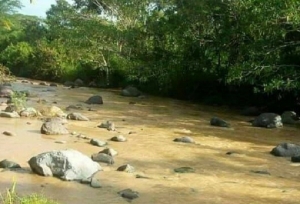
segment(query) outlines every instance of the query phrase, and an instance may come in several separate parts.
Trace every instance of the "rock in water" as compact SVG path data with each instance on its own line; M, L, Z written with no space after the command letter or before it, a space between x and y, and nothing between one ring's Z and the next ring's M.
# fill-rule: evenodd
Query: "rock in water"
M277 114L273 113L263 113L256 117L252 123L253 126L257 127L274 128L278 128L283 126L281 116Z
M62 135L69 134L69 132L65 126L61 123L60 122L50 121L51 122L47 122L43 123L42 127L41 128L41 132L42 134L51 135Z
M45 152L31 158L28 162L32 171L40 175L45 176L54 176L60 178L64 180L85 180L92 176L95 172L102 170L101 166L96 162L92 161L89 157L75 150L69 149L71 150L64 150Z
M281 116L282 120L282 123L285 124L294 124L298 121L297 114L293 111L287 111L283 112Z
M212 126L225 127L230 127L230 124L223 120L217 117L213 117L210 121L210 123Z
M91 97L85 102L88 104L103 104L103 100L101 96L97 95Z
M283 143L276 146L276 147L272 149L270 153L275 156L283 157L287 157L300 156L300 145L298 145L290 143Z
M132 97L137 97L141 95L142 94L141 91L140 92L137 88L130 86L127 87L121 91L121 95L123 96Z

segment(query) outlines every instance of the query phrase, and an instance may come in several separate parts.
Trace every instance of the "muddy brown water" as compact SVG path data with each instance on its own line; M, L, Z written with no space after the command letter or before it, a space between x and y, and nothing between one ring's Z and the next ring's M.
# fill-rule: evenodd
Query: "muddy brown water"
M224 108L209 107L176 100L149 96L145 99L121 97L118 90L111 90L84 88L68 89L61 86L57 87L42 86L35 84L23 84L19 81L12 86L17 90L28 90L35 96L29 98L28 105L39 108L46 106L56 105L63 109L69 105L81 104L84 110L78 111L91 118L89 122L70 121L67 126L70 131L75 131L90 137L107 140L118 133L97 128L98 123L111 119L115 124L117 129L129 140L125 143L109 142L109 146L118 151L114 166L101 165L105 170L96 175L101 181L103 187L99 189L94 189L88 186L74 182L65 182L56 178L44 177L32 174L27 162L32 156L46 151L64 149L75 149L87 155L95 153L103 149L89 144L87 140L79 139L74 136L46 136L40 134L41 120L32 118L10 119L0 117L0 132L7 131L15 132L16 136L8 136L0 135L0 160L7 159L17 162L25 169L21 171L0 171L0 188L1 192L10 187L14 180L17 184L16 189L21 194L39 192L64 204L100 203L105 204L120 204L129 202L118 196L117 192L126 188L130 188L140 193L140 197L132 202L138 204L193 204L206 203L210 204L255 203L299 203L300 193L300 166L291 163L289 158L276 158L269 154L270 150L279 143L284 142L300 143L300 127L286 126L280 129L269 129L255 128L245 121L252 119L238 115L235 111ZM228 129L213 127L209 126L209 121L212 116L218 116L231 123L232 128ZM95 93L103 97L104 105L88 105L83 102ZM118 166L129 163L136 168L136 172L131 174L116 171ZM185 144L172 142L175 137L190 136L195 140L197 144ZM173 168L188 166L195 168L195 173L180 174L173 172ZM250 171L269 171L271 175L255 174ZM137 173L152 178L150 179L134 178ZM46 104L36 103L40 99L46 99ZM66 144L58 144L54 141L66 140ZM237 154L225 155L227 151L237 152ZM95 111L88 111L88 107L92 107ZM134 105L128 102L137 102ZM131 131L135 134L127 134Z

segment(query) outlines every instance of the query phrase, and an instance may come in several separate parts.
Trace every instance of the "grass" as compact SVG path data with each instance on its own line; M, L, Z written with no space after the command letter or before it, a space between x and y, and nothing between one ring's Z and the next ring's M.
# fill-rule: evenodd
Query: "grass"
M6 190L7 191L3 194L0 194L1 195L1 199L3 204L60 204L56 202L47 198L42 194L40 194L34 193L29 195L23 196L18 196L18 194L16 192L16 183L14 182L11 188Z

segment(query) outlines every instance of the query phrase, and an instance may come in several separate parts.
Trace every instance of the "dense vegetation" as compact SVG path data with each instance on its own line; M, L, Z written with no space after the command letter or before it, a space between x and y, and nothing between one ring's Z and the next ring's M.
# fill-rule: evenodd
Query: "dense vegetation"
M0 15L2 20L0 30L0 63L9 68L14 75L58 81L72 80L80 78L87 82L94 80L101 86L123 86L129 84L135 84L147 92L185 99L200 99L210 103L230 103L237 106L241 102L258 103L260 99L272 99L289 101L295 105L300 90L300 33L299 29L300 23L300 1L294 0L285 1L277 0L262 1L258 0L201 0L193 1L171 0L137 0L133 1L123 0L74 0L72 4L64 0L57 0L57 5L53 5L47 13L46 19L21 15L14 12L20 5L18 0L0 0Z

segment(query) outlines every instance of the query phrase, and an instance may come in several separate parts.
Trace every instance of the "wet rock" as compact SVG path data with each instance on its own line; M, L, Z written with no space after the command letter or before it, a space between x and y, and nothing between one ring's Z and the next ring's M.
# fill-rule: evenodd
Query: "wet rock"
M0 85L0 98L8 98L14 93L11 87L10 86L6 86Z
M282 123L285 124L293 124L297 123L298 119L297 114L293 111L286 111L284 112L283 112L281 116L282 120Z
M105 121L107 122L103 122L97 127L101 128L105 128L110 131L115 131L115 127L114 123L110 121Z
M270 172L269 172L265 170L251 170L250 172L254 173L259 174L271 175Z
M107 142L102 141L97 139L91 139L90 141L90 145L91 144L95 146L103 147L107 145Z
M281 118L281 116L277 114L273 113L263 113L254 119L254 120L252 124L253 126L257 127L274 128L278 128L283 126Z
M300 145L298 145L290 143L282 143L276 146L276 147L272 149L270 153L275 156L284 157L288 157L299 156L300 154Z
M191 167L178 167L180 168L176 168L173 170L177 173L193 173L196 171Z
M83 80L79 79L76 79L74 82L74 86L79 87L83 86L84 84Z
M13 118L20 118L20 115L16 112L15 111L11 112L5 112L1 111L0 113L0 117Z
M189 143L194 143L194 141L191 137L185 136L180 138L176 138L172 141L176 142Z
M105 149L99 152L99 153L103 153L109 155L113 157L117 155L118 153L118 152L111 148L105 148Z
M70 105L65 109L68 111L73 110L71 109L78 110L82 110L84 109L80 106L76 105Z
M91 97L84 103L91 104L103 104L103 100L101 96L97 95L95 95Z
M121 91L121 95L123 96L132 97L137 97L141 95L143 93L137 89L138 88L131 86L129 86L127 87Z
M91 180L90 186L94 188L101 188L102 186L99 179L93 177Z
M18 163L11 161L5 159L5 160L0 161L0 168L21 168L21 167Z
M122 197L126 199L131 200L135 199L139 197L139 193L135 191L134 191L131 189L125 189L123 190L118 192L118 194Z
M16 134L12 132L8 131L4 131L3 134L7 136L16 136Z
M212 126L225 127L230 127L230 124L223 120L217 117L213 117L210 121L210 123Z
M91 158L92 158L93 161L99 162L106 163L110 165L114 164L114 160L113 157L107 154L103 153L95 153L97 154L93 154Z
M62 135L69 134L69 132L65 126L61 123L59 122L52 121L48 122L44 122L41 128L41 132L42 134L51 135Z
M135 168L129 164L125 164L127 165L123 165L119 167L118 167L117 171L125 171L123 172L131 173L135 172Z
M80 113L73 112L75 113L71 113L67 115L67 119L73 120L84 121L89 121L89 117L88 119L86 116L84 116Z
M20 116L23 117L34 117L41 116L41 113L39 112L35 109L31 107L27 107L29 108L26 108L20 112Z
M90 178L94 174L102 169L100 165L96 162L92 161L89 157L75 150L69 149L71 150L64 150L45 152L31 158L28 162L32 171L40 175L45 176L53 176L58 177L64 180L81 180Z
M111 141L122 142L124 142L128 140L122 135L117 135L119 136L115 136L111 138Z

